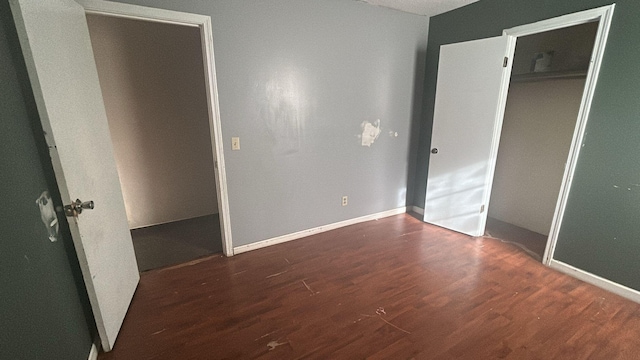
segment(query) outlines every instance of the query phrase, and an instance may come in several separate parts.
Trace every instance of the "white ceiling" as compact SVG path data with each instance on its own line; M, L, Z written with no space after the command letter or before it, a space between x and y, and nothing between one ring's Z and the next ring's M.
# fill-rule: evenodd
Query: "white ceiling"
M477 1L479 0L358 0L371 4L399 10L420 15L433 16Z

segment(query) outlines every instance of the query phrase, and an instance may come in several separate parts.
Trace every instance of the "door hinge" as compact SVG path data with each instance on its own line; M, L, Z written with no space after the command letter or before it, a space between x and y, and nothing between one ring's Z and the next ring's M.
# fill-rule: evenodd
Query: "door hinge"
M481 213L483 213L485 209L485 205L481 205L480 212Z
M504 57L503 63L503 67L505 67L506 69L508 62L508 57Z

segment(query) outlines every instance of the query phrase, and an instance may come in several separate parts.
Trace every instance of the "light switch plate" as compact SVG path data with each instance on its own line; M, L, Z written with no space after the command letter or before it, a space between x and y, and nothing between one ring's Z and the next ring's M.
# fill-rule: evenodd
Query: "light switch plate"
M232 150L240 150L240 141L239 137L232 137Z

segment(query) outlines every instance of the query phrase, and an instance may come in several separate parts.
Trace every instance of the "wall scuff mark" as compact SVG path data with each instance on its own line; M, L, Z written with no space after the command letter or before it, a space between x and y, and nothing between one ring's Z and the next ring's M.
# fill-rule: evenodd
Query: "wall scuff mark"
M361 125L363 131L361 137L361 145L364 146L370 147L378 137L381 131L380 124L382 122L378 118L373 124L364 120Z
M36 200L36 204L38 204L41 216L41 219L45 226L47 230L48 234L48 239L52 242L58 241L59 225L57 217L50 195L49 195L48 191L44 191Z
M293 154L300 151L309 105L306 97L305 82L306 76L304 70L291 66L273 72L266 82L256 84L257 98L259 105L258 116L265 125L273 144L274 153L281 155Z

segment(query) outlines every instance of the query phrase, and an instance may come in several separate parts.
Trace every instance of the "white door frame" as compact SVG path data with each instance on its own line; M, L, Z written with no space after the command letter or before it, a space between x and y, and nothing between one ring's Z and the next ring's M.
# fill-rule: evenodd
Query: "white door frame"
M227 256L234 256L231 228L225 164L223 150L223 142L221 122L219 110L217 85L214 58L211 20L209 16L159 9L141 6L98 0L75 0L85 8L85 13L152 22L163 23L200 28L200 32L205 76L210 133L212 145L217 194L222 240L223 253Z
M550 231L543 258L543 264L551 266L559 232L561 225L578 158L595 89L608 35L615 4L570 14L504 30L502 34L512 37L515 43L518 37L569 27L595 21L600 21L597 31L580 107L568 157Z

